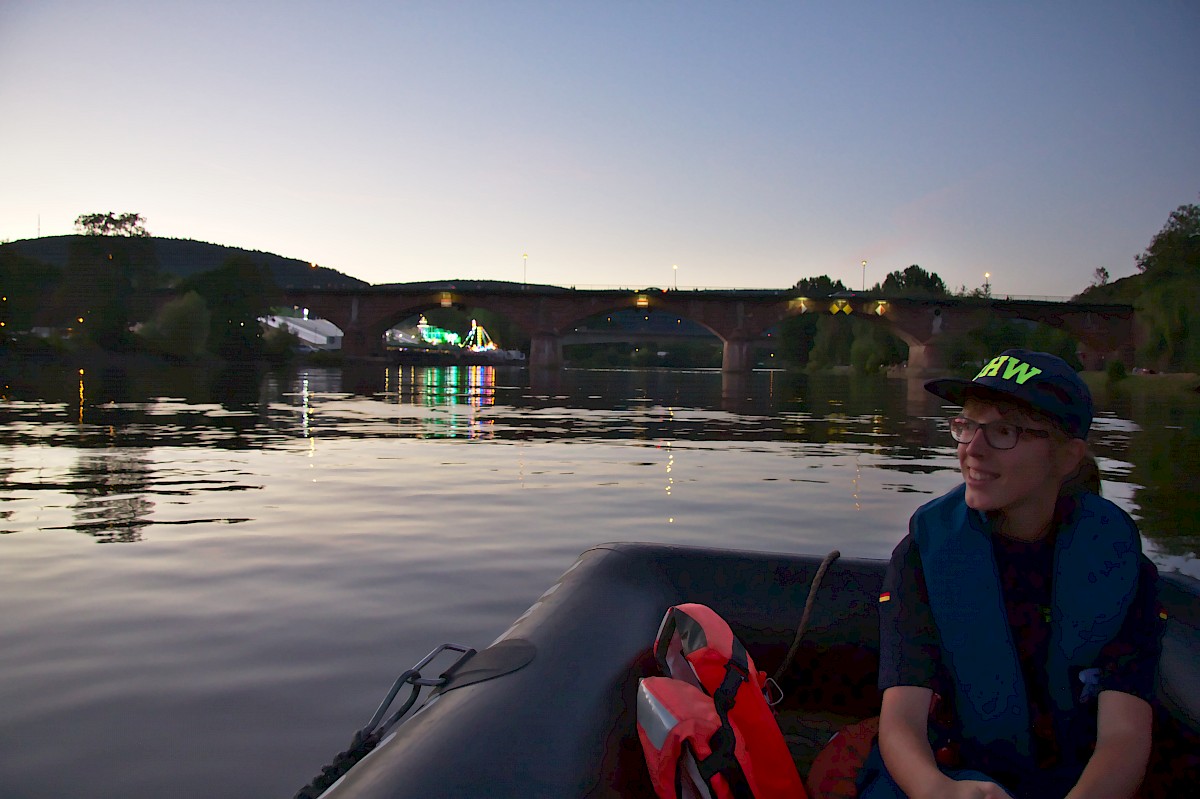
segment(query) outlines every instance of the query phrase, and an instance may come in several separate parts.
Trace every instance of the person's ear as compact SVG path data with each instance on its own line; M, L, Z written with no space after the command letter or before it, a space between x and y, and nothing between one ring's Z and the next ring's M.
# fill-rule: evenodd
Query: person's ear
M1077 471L1087 453L1087 444L1083 439L1073 438L1067 441L1060 450L1059 467L1060 477L1064 479Z

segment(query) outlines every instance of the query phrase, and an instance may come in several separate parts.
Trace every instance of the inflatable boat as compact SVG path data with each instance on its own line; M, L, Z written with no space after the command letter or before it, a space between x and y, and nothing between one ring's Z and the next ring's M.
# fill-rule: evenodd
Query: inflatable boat
M668 607L689 601L708 605L725 618L763 672L778 675L784 698L777 707L779 723L801 772L837 728L878 714L876 610L885 561L839 558L822 571L820 557L618 542L589 549L493 644L479 651L456 645L440 648L398 679L370 723L355 736L354 745L298 796L322 796L328 799L393 799L436 796L573 797L653 796L636 729L635 702L638 680L657 673L652 647L659 623ZM1160 598L1168 615L1156 702L1155 750L1143 795L1178 797L1174 784L1195 785L1200 725L1200 582L1183 575L1160 575ZM817 571L823 574L813 593L803 636L796 635ZM435 674L429 667L441 657L456 661Z

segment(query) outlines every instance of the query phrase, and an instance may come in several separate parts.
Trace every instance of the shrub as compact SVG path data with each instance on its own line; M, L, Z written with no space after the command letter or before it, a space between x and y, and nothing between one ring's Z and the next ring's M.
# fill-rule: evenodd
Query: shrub
M1127 373L1126 368L1123 362L1117 359L1113 359L1107 362L1106 371L1107 380L1109 384L1114 384L1123 380L1127 377Z

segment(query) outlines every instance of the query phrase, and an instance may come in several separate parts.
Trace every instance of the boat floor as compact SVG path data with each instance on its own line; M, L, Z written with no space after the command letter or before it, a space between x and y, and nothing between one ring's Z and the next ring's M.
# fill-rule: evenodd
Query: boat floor
M813 761L835 733L846 726L861 721L859 717L826 712L785 710L777 714L777 721L800 774L807 777Z
M852 644L827 645L806 641L800 647L791 666L778 682L785 700L775 708L777 721L801 775L807 777L813 760L835 734L844 727L879 714L881 696L875 685L878 662L875 653ZM769 650L763 653L763 662L775 665L782 657Z

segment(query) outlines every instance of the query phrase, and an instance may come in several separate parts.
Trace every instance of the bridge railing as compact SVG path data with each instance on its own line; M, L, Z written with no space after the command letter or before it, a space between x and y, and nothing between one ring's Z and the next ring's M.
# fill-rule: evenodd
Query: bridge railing
M609 284L573 284L562 286L550 284L523 284L501 281L454 280L411 283L382 284L363 287L357 290L366 293L401 290L426 291L492 292L499 294L517 294L526 292L554 292L589 291L639 294L662 293L702 294L706 293L754 296L796 296L795 287L754 287L685 285L668 287ZM1068 303L1075 300L1069 296L1002 294L994 293L986 297L952 294L928 297L924 299L966 302L1031 302ZM918 296L867 291L843 290L829 296L830 298L880 300L920 300ZM812 299L822 299L825 295L814 295ZM289 288L286 290L301 291L306 290ZM1089 304L1085 298L1082 304Z
M669 293L674 291L683 292L703 292L707 291L728 292L791 293L793 288L730 286L717 286L683 285L676 287L634 287L619 285L597 284L574 284L563 288L578 290L618 291L641 292L651 290L657 290ZM977 299L997 301L1025 301L1068 302L1072 300L1072 296L1003 294L994 293L987 297L975 297L971 295L943 295L944 299ZM866 291L847 291L840 294L844 296L866 297L873 299L890 299L890 295ZM903 295L895 295L897 299L909 299Z

